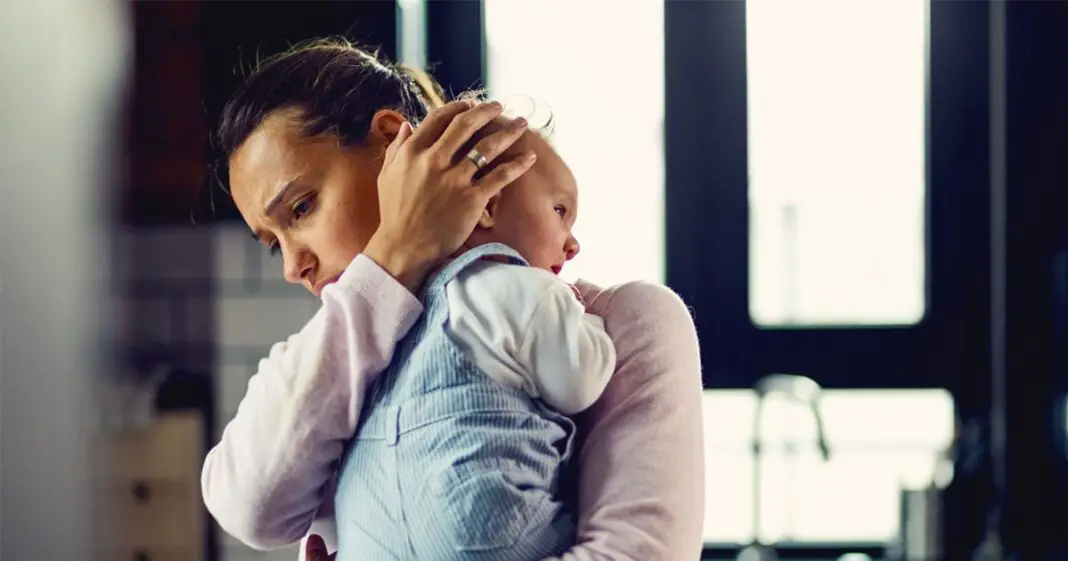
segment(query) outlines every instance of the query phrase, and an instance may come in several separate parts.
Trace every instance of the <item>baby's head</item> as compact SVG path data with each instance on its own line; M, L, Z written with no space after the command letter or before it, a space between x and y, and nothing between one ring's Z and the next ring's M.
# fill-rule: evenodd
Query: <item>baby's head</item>
M577 216L577 188L575 179L570 169L545 139L538 132L528 131L496 161L500 162L532 149L538 156L536 164L516 181L505 188L489 202L477 227L466 243L468 247L494 242L503 243L513 248L528 261L531 266L559 273L564 263L578 254L580 247L571 230ZM483 134L502 128L507 122L503 117L484 129ZM484 173L494 166L492 162Z

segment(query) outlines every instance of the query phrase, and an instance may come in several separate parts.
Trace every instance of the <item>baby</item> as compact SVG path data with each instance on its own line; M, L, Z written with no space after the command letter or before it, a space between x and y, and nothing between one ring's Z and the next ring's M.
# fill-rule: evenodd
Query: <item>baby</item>
M369 392L357 433L341 464L334 503L339 560L406 559L504 561L531 561L562 553L574 543L574 521L559 492L564 465L571 457L575 426L568 417L589 408L600 396L615 369L615 351L601 318L588 314L574 289L557 276L565 263L576 255L580 247L571 233L577 210L576 182L565 164L540 135L528 132L509 151L535 150L539 163L489 203L476 230L456 257L430 276L420 295L425 312L398 348L390 367L381 374ZM484 164L476 152L468 155L474 165Z

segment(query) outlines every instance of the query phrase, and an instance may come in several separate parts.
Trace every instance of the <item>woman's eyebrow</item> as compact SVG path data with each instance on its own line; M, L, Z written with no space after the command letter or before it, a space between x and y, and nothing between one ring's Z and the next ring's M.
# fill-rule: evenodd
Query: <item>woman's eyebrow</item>
M278 191L275 196L270 199L264 208L264 215L271 216L275 211L284 201L289 193L296 188L300 178L296 178L289 181Z

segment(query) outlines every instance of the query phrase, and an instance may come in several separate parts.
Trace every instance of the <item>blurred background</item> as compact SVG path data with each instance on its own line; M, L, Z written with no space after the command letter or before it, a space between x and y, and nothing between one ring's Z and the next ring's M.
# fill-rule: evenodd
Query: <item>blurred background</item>
M775 544L780 559L970 559L1068 559L1068 85L1068 3L1031 1L833 0L694 0L216 1L14 0L0 9L0 555L5 559L117 559L133 561L256 561L296 559L294 549L268 553L252 551L218 530L199 501L199 465L235 410L259 358L313 314L318 301L282 281L281 268L250 237L210 169L216 155L207 139L224 102L257 60L307 38L339 34L431 71L453 93L484 86L495 98L552 109L555 145L577 175L583 208L576 229L584 251L566 273L605 285L640 278L668 283L692 307L702 346L707 467L706 559L733 559L748 543Z

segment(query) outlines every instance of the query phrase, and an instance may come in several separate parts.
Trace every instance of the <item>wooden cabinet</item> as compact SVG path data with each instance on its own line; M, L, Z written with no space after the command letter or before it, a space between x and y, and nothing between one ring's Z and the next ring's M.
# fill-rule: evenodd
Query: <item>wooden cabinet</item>
M194 412L162 413L153 424L141 429L129 429L112 435L110 441L112 452L104 488L108 512L114 537L108 559L127 561L204 561L206 546L206 514L200 494L199 475L204 452L204 427L201 415Z

